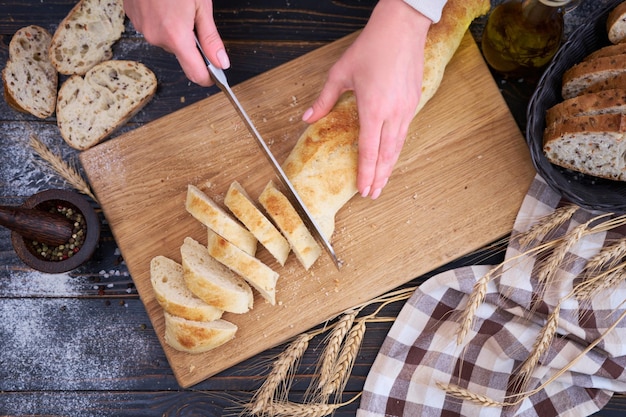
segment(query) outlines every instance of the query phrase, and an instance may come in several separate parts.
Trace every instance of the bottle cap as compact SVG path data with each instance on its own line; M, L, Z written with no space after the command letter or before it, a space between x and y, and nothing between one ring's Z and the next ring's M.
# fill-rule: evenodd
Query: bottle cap
M554 7L559 7L564 6L571 2L571 0L539 0L541 3L547 6Z

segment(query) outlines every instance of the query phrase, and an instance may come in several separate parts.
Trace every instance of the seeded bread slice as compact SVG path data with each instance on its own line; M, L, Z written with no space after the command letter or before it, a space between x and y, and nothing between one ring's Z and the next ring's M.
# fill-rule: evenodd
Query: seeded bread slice
M255 256L257 245L257 240L252 233L239 223L207 195L194 185L189 184L186 199L186 210L195 218L207 227L212 230L250 255Z
M83 75L98 63L111 59L112 55L112 46L121 36L124 31L124 23L125 15L123 7L123 0L80 0L62 21L55 32L50 47L50 58L52 63L61 74L70 75L74 74Z
M62 137L72 147L79 150L85 150L102 141L130 119L150 101L156 92L157 81L153 72L141 63L132 61L114 60L100 63L88 71L84 77L77 75L69 77L62 85L58 93L57 106L57 123Z
M245 189L235 180L230 186L224 200L225 204L229 209L247 228L256 238L272 255L283 267L290 251L290 247L288 242L285 238L269 219L262 213L247 193Z
M275 223L289 242L292 250L302 265L308 270L319 257L321 254L321 249L307 228L295 209L291 204L285 195L276 188L271 180L259 196L259 201L269 216L273 219Z
M248 254L226 240L212 231L208 229L208 239L207 248L210 255L227 267L238 274L242 277L264 297L271 305L275 305L276 283L280 275L255 257Z
M610 90L605 90L594 93L582 94L573 98L565 100L553 106L546 111L546 126L550 125L556 121L562 119L586 115L590 116L595 115L613 113L626 113L626 89L614 89Z
M603 57L581 62L568 69L563 75L562 80L562 97L565 99L571 98L581 94L585 90L597 84L605 83L610 79L626 72L626 54Z
M219 309L234 313L245 313L253 307L253 295L250 286L238 275L210 256L206 247L192 238L186 237L181 248L183 274L185 283L191 292L207 303Z
M624 158L626 151L626 115L618 114L606 114L602 115L571 117L559 121L549 126L544 133L544 152L548 160L554 164L593 176L622 181L626 180L626 162Z
M202 353L216 348L226 343L234 338L238 328L235 324L222 319L211 321L193 321L164 312L165 322L165 342L170 346L177 350L193 354Z
M171 259L159 255L152 259L150 265L150 271L151 281L157 300L164 310L170 314L185 318L189 320L202 321L209 321L221 318L223 311L206 303L192 293L186 286L183 276L183 266Z
M618 44L612 44L601 48L591 53L584 58L583 61L587 61L603 57L607 57L614 56L626 53L626 43L622 43Z
M618 5L611 11L607 17L606 25L608 37L611 42L615 44L621 43L626 41L626 2L623 2Z
M19 111L29 113L41 119L47 118L53 114L56 106L56 102L58 82L58 74L48 57L48 50L51 40L50 32L41 27L33 25L19 29L14 35L9 45L9 58L2 73L5 101Z

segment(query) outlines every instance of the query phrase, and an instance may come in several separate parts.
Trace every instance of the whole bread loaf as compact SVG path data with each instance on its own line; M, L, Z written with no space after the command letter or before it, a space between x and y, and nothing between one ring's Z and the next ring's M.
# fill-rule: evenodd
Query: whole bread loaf
M53 36L49 51L51 62L61 74L70 75L74 74L83 75L98 63L111 59L112 55L112 46L121 36L124 31L124 23L125 15L123 7L123 0L81 0L72 9L59 25Z
M149 102L155 94L157 86L157 81L153 72L144 65L138 62L121 60L104 61L90 69L84 76L76 75L71 76L64 82L59 90L57 101L57 122L61 135L66 142L75 149L82 150L92 147L107 137L131 118Z
M544 153L550 162L557 165L593 176L615 180L626 180L626 163L624 156L626 149L626 114L603 114L602 115L570 117L558 121L547 127L544 133Z
M53 114L56 106L58 75L48 56L48 50L51 40L51 34L43 28L35 25L31 25L20 29L14 34L9 45L9 55L5 67L2 72L5 99L9 105L20 111L29 113L39 118L47 118Z

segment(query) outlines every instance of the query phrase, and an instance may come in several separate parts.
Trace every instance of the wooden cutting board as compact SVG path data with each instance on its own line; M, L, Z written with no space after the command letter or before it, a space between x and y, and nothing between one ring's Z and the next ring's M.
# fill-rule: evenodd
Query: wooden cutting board
M262 247L256 255L280 273L276 306L269 305L256 293L254 309L244 315L224 314L224 318L240 326L235 340L206 354L191 355L175 351L163 342L164 323L161 309L156 300L150 284L149 263L152 257L162 254L180 262L179 248L187 235L206 244L206 229L186 212L184 204L188 183L199 186L220 203L231 181L238 180L255 199L274 173L223 94L217 94L81 153L81 161L112 230L179 384L185 388L305 331L351 307L371 299L507 234L535 172L522 136L469 32L447 69L440 90L414 120L405 146L390 182L379 199L374 201L356 196L337 215L333 247L345 264L340 273L325 253L307 273L292 254L284 267L280 267ZM279 160L283 161L306 126L299 118L319 92L327 71L355 36L349 36L232 88Z

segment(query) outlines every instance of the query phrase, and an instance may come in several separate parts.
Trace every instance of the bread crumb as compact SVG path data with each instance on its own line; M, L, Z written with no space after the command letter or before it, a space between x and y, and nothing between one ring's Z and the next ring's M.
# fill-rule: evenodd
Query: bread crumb
M189 368L189 371L190 373L194 372L196 368L195 365L191 364Z
M180 99L180 103L185 103L185 96L181 96Z

